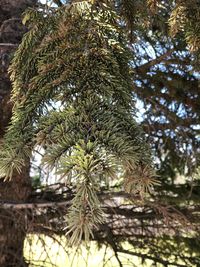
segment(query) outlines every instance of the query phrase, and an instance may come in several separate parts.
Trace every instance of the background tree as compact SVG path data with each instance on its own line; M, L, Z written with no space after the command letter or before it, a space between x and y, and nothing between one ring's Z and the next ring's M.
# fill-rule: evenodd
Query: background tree
M2 93L2 119L2 133L4 137L1 153L1 176L12 180L2 183L2 206L2 239L7 241L2 243L2 266L24 266L23 257L23 243L26 234L39 232L52 236L56 233L61 236L70 230L71 242L78 241L93 231L93 239L111 246L121 266L119 252L138 256L143 260L150 259L165 266L199 266L199 227L198 223L199 207L198 175L199 153L199 104L198 69L199 31L194 21L199 19L199 2L194 0L192 6L183 1L176 3L172 1L120 1L103 3L103 1L76 1L66 8L61 1L55 2L59 7L40 6L39 11L33 10L27 11L23 21L29 23L30 31L24 38L15 56L12 64L13 94L12 98L14 105L12 123L4 136L5 128L8 124L10 117L11 104L7 102L9 90ZM39 147L43 147L44 163L51 167L56 167L65 179L53 186L48 184L43 185L39 193L33 187L31 195L30 179L28 178L30 153L34 149L37 154ZM142 142L144 136L138 124L132 118L137 115L133 98L140 101L140 108L144 108L139 120L151 145L160 180L162 184L144 200L145 192L150 190L155 181L152 175L151 160L147 146ZM5 80L7 67L5 48L15 47L16 43L3 39L2 67ZM122 193L123 185L121 176L125 177L125 187L129 193ZM124 241L128 241L133 247L130 251L124 247ZM13 208L14 212L7 212L8 208ZM114 186L110 186L110 177ZM103 221L102 205L105 217ZM10 84L8 77L5 84Z
M9 0L11 1L1 1L0 6L0 119L0 138L1 142L6 129L10 121L12 109L12 104L8 101L10 100L11 84L7 70L10 58L17 47L27 29L21 22L21 13L28 7L35 5L37 1L26 1L22 0L15 1ZM23 245L26 232L25 231L25 218L24 213L20 213L1 208L0 225L0 266L25 266L25 263L23 259ZM24 166L20 176L17 172L13 172L12 181L5 182L1 179L0 186L0 196L1 202L22 202L26 201L31 191L31 183L29 175L29 160L27 160L27 164Z

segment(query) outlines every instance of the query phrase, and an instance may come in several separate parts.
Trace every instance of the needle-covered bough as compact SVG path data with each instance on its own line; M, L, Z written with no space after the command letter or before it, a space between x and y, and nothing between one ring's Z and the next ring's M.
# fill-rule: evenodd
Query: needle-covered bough
M30 30L25 36L15 55L10 68L11 77L13 84L12 100L14 105L12 120L5 137L0 154L0 176L10 180L14 171L19 172L36 147L42 147L45 152L42 161L45 166L56 170L65 182L75 186L75 194L66 221L72 244L79 242L84 235L87 240L92 233L93 227L104 221L104 215L98 195L98 190L107 180L123 176L125 189L131 193L142 193L151 188L155 182L150 150L141 129L134 119L135 111L135 104L132 93L133 85L130 74L131 54L116 13L105 4L93 4L88 1L81 1L53 10L49 9L46 13L30 9L25 13L24 22L29 26Z

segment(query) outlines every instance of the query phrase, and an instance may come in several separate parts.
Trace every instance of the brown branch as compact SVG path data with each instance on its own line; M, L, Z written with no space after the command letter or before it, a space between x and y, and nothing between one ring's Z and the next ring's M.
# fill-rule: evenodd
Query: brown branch
M138 72L142 72L146 71L151 67L156 65L157 64L161 63L164 59L172 54L175 50L174 48L173 48L169 50L163 54L156 58L140 66L138 66L135 68Z
M0 209L11 209L15 210L32 209L40 208L55 207L59 207L66 206L70 204L70 199L74 198L73 197L73 193L71 192L68 197L68 200L64 200L60 199L60 201L42 202L23 203L11 203L3 202L5 203L0 203ZM128 193L123 192L119 192L107 193L101 192L103 193L99 193L99 197L103 200L107 199L111 199L114 197L123 197L128 198L133 197L133 195ZM55 194L55 198L60 196ZM139 199L136 195L135 199Z
M69 199L68 201L56 202L52 202L34 203L1 203L0 205L0 209L12 209L16 210L31 209L41 208L54 207L59 207L66 206L70 204L70 203Z

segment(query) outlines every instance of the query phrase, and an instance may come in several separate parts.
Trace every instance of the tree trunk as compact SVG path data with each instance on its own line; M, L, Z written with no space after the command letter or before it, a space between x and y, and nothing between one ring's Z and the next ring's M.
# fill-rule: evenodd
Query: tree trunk
M7 71L9 63L10 57L16 48L26 30L25 26L22 25L20 17L22 12L28 7L31 6L36 5L37 0L1 0L0 5L0 142L2 141L6 128L10 121L12 110L12 104L8 101L10 100L11 84ZM17 267L28 266L23 257L23 247L27 229L26 222L26 213L21 211L20 212L9 210L10 211L0 209L0 267ZM10 181L6 181L0 180L0 202L22 202L26 201L30 194L31 190L31 184L29 174L29 162L27 159L27 165L20 174L15 173Z

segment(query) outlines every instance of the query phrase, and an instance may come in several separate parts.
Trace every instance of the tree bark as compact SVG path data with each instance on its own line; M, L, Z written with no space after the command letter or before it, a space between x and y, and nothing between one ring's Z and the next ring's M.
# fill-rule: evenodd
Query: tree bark
M27 7L36 5L37 0L1 0L0 7L0 144L3 140L3 137L7 127L9 124L12 112L12 104L10 101L11 83L7 72L10 59L12 54L21 40L22 37L26 30L25 26L21 22L21 14ZM26 211L17 211L0 209L0 267L21 267L28 266L23 257L23 248L26 235ZM30 165L27 159L27 164L20 174L15 173L10 181L6 181L0 180L0 202L22 202L26 201L30 194L31 190L31 183L29 175L29 171Z

